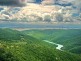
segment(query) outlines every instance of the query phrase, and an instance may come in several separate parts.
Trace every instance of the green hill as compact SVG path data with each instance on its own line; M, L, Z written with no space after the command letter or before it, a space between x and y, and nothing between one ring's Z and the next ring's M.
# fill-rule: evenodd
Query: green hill
M80 47L76 47L69 50L69 51L74 53L81 54L81 45Z
M0 61L81 61L81 59L79 55L71 53L70 52L57 50L55 47L55 45L52 45L41 40L31 36L23 33L19 31L8 29L0 29L0 32L3 32L1 33L0 34ZM4 38L3 36L4 34Z
M21 40L21 38L24 38L22 37L26 38L31 38L29 36L25 35L24 35L20 32L15 30L7 29L0 29L0 40L7 40L5 41L14 40ZM28 37L26 37L26 36L27 36Z
M52 30L48 29L46 30L31 30L23 31L23 33L34 37L38 39L51 41L57 43L64 45L64 49L63 47L64 50L68 50L68 51L75 48L76 47L77 48L81 46L81 29L50 29ZM79 48L78 50L80 50ZM80 51L79 53L81 53ZM72 52L72 51L71 50L71 52Z

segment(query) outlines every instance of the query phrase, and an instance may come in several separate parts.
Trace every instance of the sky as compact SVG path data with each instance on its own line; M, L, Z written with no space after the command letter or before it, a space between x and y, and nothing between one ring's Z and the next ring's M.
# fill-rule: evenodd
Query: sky
M29 12L27 14L30 13L30 11L35 10L35 11L33 11L33 13L36 12L36 10L37 10L36 7L38 7L38 9L39 11L42 11L40 10L40 7L42 10L44 9L44 10L48 10L48 11L52 12L53 10L52 10L52 6L55 7L54 9L60 10L61 11L60 9L62 9L62 10L66 10L66 14L67 14L66 16L68 15L67 13L71 11L71 12L74 16L79 15L81 14L81 0L43 0L41 1L41 0L0 0L0 5L4 5L4 9L3 6L0 6L0 9L1 11L0 11L0 15L2 15L0 17L2 16L2 17L10 18L11 16L13 17L16 16L15 14L12 13L16 13L17 14L18 11L18 15L21 14L19 18L21 17L24 17L24 14L26 14L26 12L25 11ZM45 8L44 5L48 5L48 6L51 6L50 8L51 10ZM69 8L72 9L73 11L70 10L70 11L67 11L68 9L67 8ZM28 6L28 3L33 3L33 5L32 4ZM72 5L68 6L69 3L71 3ZM31 10L28 11L27 9L30 9L31 8ZM39 16L41 12L38 13ZM16 7L12 7L12 6L16 6ZM74 8L76 8L75 10ZM46 11L44 11L45 13ZM24 14L21 13L24 13ZM14 15L14 16L11 15ZM22 3L22 2L24 2ZM40 4L40 3L42 3ZM8 6L10 6L8 7ZM23 6L21 7L21 6ZM75 7L73 8L73 7ZM19 12L19 11L21 11ZM61 14L63 14L61 13ZM38 3L38 4L37 3ZM42 4L43 4L43 5ZM42 6L41 5L42 5ZM17 7L18 6L18 7ZM19 7L20 6L20 7ZM56 6L56 7L55 6ZM19 8L18 8L19 7ZM35 8L34 7L35 7ZM42 7L42 8L41 7ZM60 7L60 8L59 8ZM2 8L3 8L3 9ZM35 14L36 14L36 13ZM50 13L51 14L51 13ZM80 14L79 13L80 13ZM9 15L8 15L9 14ZM74 14L75 14L75 15ZM18 16L17 17L18 17Z
M0 0L0 4L2 5L6 5L13 6L11 5L16 6L14 5L18 6L21 5L19 6L26 4L27 2L27 0Z
M17 4L21 2L19 1L23 1L27 2L25 1L30 2L34 2L38 3L41 2L41 0L0 0L0 4L8 5L11 4L9 5L14 4L14 6L16 2ZM61 1L71 2L75 0L58 0L60 4ZM42 0L42 1L49 2L56 2L56 0Z
M65 5L65 6L69 4L69 3L73 4L71 5L75 7L79 10L81 9L81 0L0 0L0 5L2 5L9 6L7 5L12 6L24 6L28 4L26 3L35 3L48 4L54 4Z
M53 2L57 2L58 1L59 3L64 2L64 5L65 3L67 4L68 2L76 1L76 0L0 0L0 4L2 5L3 4L3 5L12 5L13 4L13 5L19 5L20 4L20 5L23 5L20 3L20 1L25 1L25 4L26 2L33 2L33 3L42 3L42 2L48 3L48 2L53 4ZM43 1L41 2L41 1ZM78 1L78 0L77 0Z

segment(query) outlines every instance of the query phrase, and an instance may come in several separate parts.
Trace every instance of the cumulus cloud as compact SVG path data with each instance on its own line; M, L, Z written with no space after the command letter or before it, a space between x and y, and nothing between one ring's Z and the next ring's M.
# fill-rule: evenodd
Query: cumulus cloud
M45 5L50 4L68 4L76 0L42 0L42 4L47 4Z
M77 10L79 12L81 12L81 0L76 0L72 2L74 8L75 6Z
M81 0L77 0L76 2L76 0L72 2L74 6L79 7L81 7Z
M46 5L50 5L55 3L57 1L55 0L46 0L42 1L42 4Z
M62 1L71 2L76 0L60 0Z
M22 6L26 4L27 2L27 0L0 0L0 5L5 5L9 6L7 5L12 6Z
M36 1L37 0L27 0L27 2L32 3Z

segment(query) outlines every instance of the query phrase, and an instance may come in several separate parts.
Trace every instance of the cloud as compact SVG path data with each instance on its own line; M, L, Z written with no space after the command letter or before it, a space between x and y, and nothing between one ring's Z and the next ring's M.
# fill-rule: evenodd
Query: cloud
M55 3L57 1L55 0L46 0L42 1L42 4L47 5L51 5Z
M54 4L59 4L59 5L63 4L68 5L73 1L76 1L74 0L43 0L42 3L43 4L47 4L45 5L49 4L47 5L51 4L49 5Z
M81 7L81 0L77 0L76 2L76 0L72 2L73 4L74 5L78 7Z
M36 0L27 0L27 2L31 3L36 2Z
M60 0L62 1L71 2L76 0Z
M76 7L77 11L80 12L81 12L81 0L76 0L72 2L73 7Z
M56 3L59 5L64 6L68 6L73 5L70 3L74 0L58 0Z
M0 5L13 6L24 6L27 2L27 0L0 0Z

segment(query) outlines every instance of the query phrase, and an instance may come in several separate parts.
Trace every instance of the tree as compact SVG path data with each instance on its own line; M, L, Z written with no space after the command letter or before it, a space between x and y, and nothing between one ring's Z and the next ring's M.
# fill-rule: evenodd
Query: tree
M5 49L4 48L0 48L0 61L20 61L9 52L5 51Z

